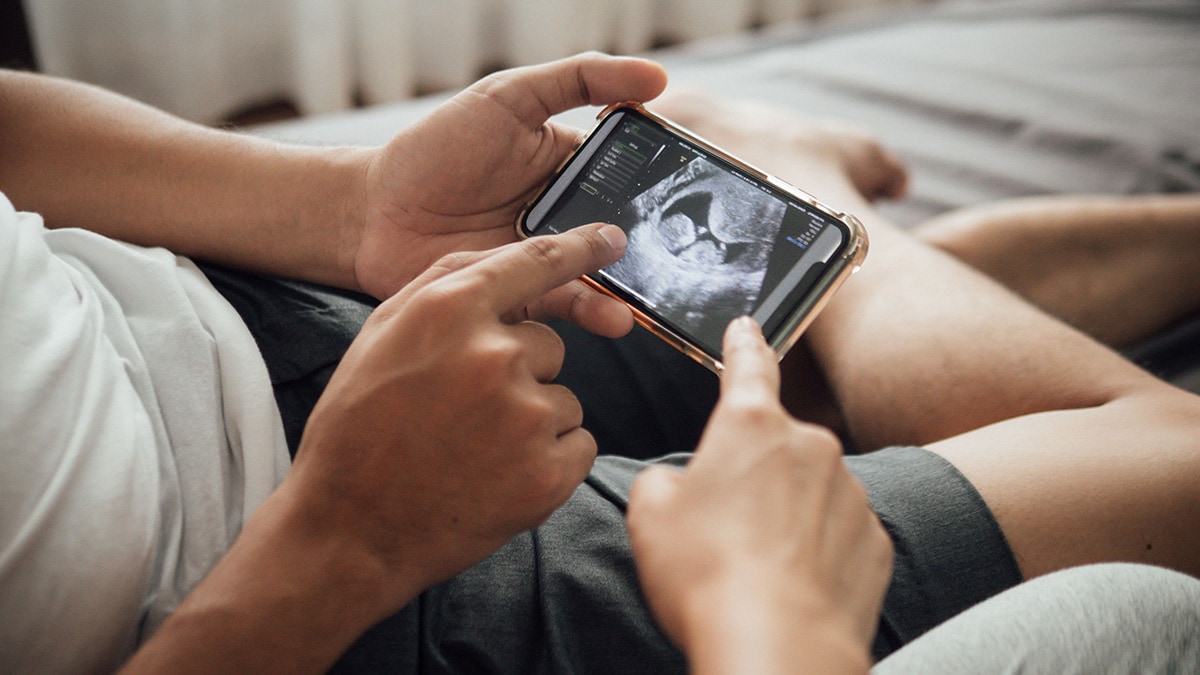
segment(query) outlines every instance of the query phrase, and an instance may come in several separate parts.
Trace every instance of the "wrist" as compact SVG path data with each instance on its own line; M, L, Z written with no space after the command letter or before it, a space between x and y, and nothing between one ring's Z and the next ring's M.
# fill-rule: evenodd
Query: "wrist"
M126 666L124 672L319 672L325 672L356 638L396 608L384 601L379 589L385 584L396 587L371 560L351 547L344 547L282 486L252 517L227 554Z
M360 535L367 515L343 513L334 498L327 498L294 480L287 480L271 498L276 501L274 510L259 509L241 537L261 548L261 555L271 557L313 596L313 601L326 603L343 615L343 621L364 629L400 609L431 584L424 581L423 570L395 555L387 556L364 542L367 538Z
M693 592L685 603L682 642L692 671L699 674L748 672L763 673L867 673L871 664L867 647L855 633L851 623L838 615L814 588L797 589L791 580L772 585L760 578L750 581L709 584L707 588Z
M304 245L301 259L289 264L293 269L283 274L352 290L362 290L356 275L355 263L366 217L367 172L374 150L365 148L322 148L317 150L300 149L295 173L288 179L292 199L288 201L288 231L274 243L291 242Z

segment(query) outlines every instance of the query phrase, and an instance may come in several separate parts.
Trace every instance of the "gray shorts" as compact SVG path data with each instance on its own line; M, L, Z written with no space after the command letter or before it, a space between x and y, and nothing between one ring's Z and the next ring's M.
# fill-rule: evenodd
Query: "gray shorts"
M587 481L544 526L518 536L484 562L426 593L403 611L371 630L344 657L338 668L344 672L647 673L686 673L686 663L655 626L640 595L623 519L625 500L633 477L646 463L612 456L600 458ZM886 598L872 655L878 660L961 611L1020 582L1019 573L997 525L975 492L955 469L935 454L917 448L894 448L846 460L867 487L870 499L892 536L896 551L894 576ZM661 461L683 464L687 456L674 455Z
M346 672L544 672L651 673L686 672L686 663L656 627L640 595L624 523L625 504L634 476L650 461L685 464L717 397L716 377L640 330L619 341L596 338L570 326L556 326L567 345L567 359L560 381L575 390L585 408L585 425L596 436L602 454L588 479L545 525L514 538L487 560L424 594L397 614L368 631L344 656L335 670ZM897 556L872 653L879 660L948 618L1022 581L1019 570L998 526L980 496L959 472L938 456L920 448L892 448L846 459L893 539ZM312 405L373 304L363 297L301 284L205 268L207 275L244 317L266 359L290 442L295 446Z

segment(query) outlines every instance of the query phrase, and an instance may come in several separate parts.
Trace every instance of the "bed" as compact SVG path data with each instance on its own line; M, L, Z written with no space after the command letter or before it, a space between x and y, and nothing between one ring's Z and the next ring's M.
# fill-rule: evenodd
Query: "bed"
M909 198L883 207L887 214L906 227L951 209L1004 198L1063 193L1200 192L1200 4L1194 0L987 0L917 7L864 18L768 30L653 55L669 67L673 84L700 87L722 95L758 99L816 115L847 119L871 129L908 161L913 177ZM435 97L262 127L256 133L307 143L380 143L443 100ZM1129 351L1131 356L1158 375L1200 392L1200 318L1190 319ZM592 111L577 111L568 120L587 127Z

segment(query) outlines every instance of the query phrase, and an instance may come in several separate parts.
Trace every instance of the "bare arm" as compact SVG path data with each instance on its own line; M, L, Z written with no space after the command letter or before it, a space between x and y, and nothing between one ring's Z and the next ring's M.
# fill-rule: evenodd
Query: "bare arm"
M575 107L654 98L666 86L663 68L646 60L585 54L548 64L500 72L483 79L417 123L400 131L385 147L365 149L296 147L195 125L94 87L33 75L0 71L0 187L18 208L43 213L50 227L84 227L117 238L252 270L316 281L388 297L446 254L464 250L486 250L514 241L513 220L518 210L577 143L580 131L550 122L550 116Z
M126 98L92 86L37 75L0 71L0 187L19 209L42 213L50 227L84 227L124 241L166 247L179 253L269 273L284 274L356 289L353 273L353 241L344 237L348 231L337 224L363 221L363 177L370 154L362 150L294 147L192 124Z

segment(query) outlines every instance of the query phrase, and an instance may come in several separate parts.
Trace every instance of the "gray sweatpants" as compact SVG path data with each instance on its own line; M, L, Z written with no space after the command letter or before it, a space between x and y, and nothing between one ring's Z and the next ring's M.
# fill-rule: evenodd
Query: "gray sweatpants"
M1200 673L1200 580L1161 568L1129 564L1104 564L1071 569L1031 580L981 603L928 632L878 664L872 672L876 675L912 674L1027 673Z

